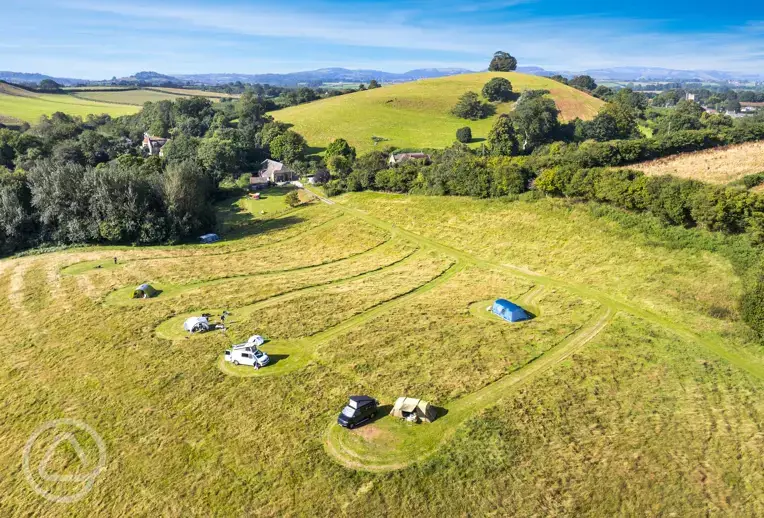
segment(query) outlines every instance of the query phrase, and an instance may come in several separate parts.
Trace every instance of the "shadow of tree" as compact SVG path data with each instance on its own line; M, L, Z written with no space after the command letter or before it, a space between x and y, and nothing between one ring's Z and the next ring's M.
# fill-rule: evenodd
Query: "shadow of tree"
M308 156L317 155L324 151L325 151L326 147L309 146L306 148L305 155Z
M298 216L289 216L277 218L261 219L256 218L252 213L240 207L237 203L240 198L236 197L224 201L217 204L219 222L218 225L221 229L224 238L229 241L239 239L256 234L264 234L278 231L305 221L305 219Z

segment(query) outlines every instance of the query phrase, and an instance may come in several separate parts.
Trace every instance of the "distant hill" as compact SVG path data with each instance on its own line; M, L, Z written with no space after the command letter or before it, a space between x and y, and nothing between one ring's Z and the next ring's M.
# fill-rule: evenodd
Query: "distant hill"
M79 84L86 81L78 79L53 77L47 75L34 73L25 73L6 71L0 71L0 80L17 84L37 84L41 81L47 79L51 79L64 86L71 86Z
M327 83L367 83L373 79L383 83L394 84L430 78L435 78L472 73L472 71L461 68L429 68L417 69L402 73L396 73L367 69L355 70L343 68L325 68L321 69L280 74L272 73L259 74L225 73L176 74L169 75L151 71L142 71L130 76L96 81L72 78L59 78L37 73L24 73L0 70L0 80L18 84L36 84L45 79L52 79L64 86L108 84L164 86L193 84L202 85L218 85L236 82L255 84L268 84L276 86L319 85ZM587 74L598 80L631 81L703 81L716 82L739 81L764 81L764 74L749 74L712 70L685 70L648 67L621 67L590 69L581 71L550 71L538 66L519 66L516 72L547 77L557 74L572 77L576 75Z
M714 70L684 70L648 67L615 67L603 69L592 69L582 72L596 79L607 79L623 81L640 80L669 81L691 81L695 80L706 81L716 81L720 82L737 80L758 81L764 80L764 74L747 74Z
M336 138L344 138L361 152L374 149L373 136L386 139L379 147L391 146L413 149L446 147L454 142L456 129L465 126L470 126L476 144L486 138L495 118L476 121L464 120L451 115L450 111L462 94L468 91L480 92L484 84L493 77L504 77L510 80L516 93L528 89L548 89L561 112L562 119L568 120L578 117L587 120L596 114L603 102L585 93L547 78L517 73L484 72L421 80L357 92L284 109L271 113L277 120L293 124L295 130L306 138L310 147L323 148ZM511 102L498 105L498 113L508 113L512 107Z
M295 86L299 84L313 84L351 82L355 83L368 82L373 79L382 82L403 82L426 78L432 78L467 73L471 71L459 68L438 68L418 69L403 73L393 73L376 70L353 70L341 68L325 68L315 70L281 74L238 74L234 73L214 74L178 74L174 77L188 81L206 84L224 84L233 82L269 84L276 86Z

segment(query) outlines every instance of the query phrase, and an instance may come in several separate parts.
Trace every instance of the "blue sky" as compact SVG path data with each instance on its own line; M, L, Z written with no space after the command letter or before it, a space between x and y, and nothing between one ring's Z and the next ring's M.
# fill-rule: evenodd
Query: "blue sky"
M44 73L56 76L96 79L125 76L145 69L168 73L238 72L242 73L287 72L327 67L370 68L396 72L428 67L462 67L477 70L485 68L492 53L502 48L517 57L521 65L538 65L547 69L575 71L590 68L622 66L648 66L685 69L716 69L764 74L764 2L748 1L742 10L700 0L614 2L583 6L581 2L533 0L414 0L405 2L345 0L299 1L166 0L0 0L0 70Z

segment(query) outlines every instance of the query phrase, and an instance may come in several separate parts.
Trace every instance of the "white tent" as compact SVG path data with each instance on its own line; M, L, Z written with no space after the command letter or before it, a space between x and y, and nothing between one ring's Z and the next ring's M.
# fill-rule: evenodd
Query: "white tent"
M255 347L259 347L260 345L264 344L265 341L263 337L259 335L253 335L247 340L247 344Z
M184 323L184 329L188 332L194 333L208 331L210 327L208 319L205 317L192 317L187 319Z

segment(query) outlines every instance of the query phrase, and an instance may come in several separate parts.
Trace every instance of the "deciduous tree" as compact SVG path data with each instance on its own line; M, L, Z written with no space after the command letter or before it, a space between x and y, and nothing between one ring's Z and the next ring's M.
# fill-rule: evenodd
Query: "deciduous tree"
M495 77L488 81L483 87L482 92L483 97L493 102L506 102L512 99L512 92L513 94L511 82L505 78L499 77Z
M494 111L492 106L480 100L478 94L474 92L467 92L460 97L458 102L452 110L452 114L458 117L466 119L475 120L486 118Z
M494 55L489 65L489 71L495 71L508 72L516 70L517 66L517 59L512 56L508 53L503 51L497 51Z

